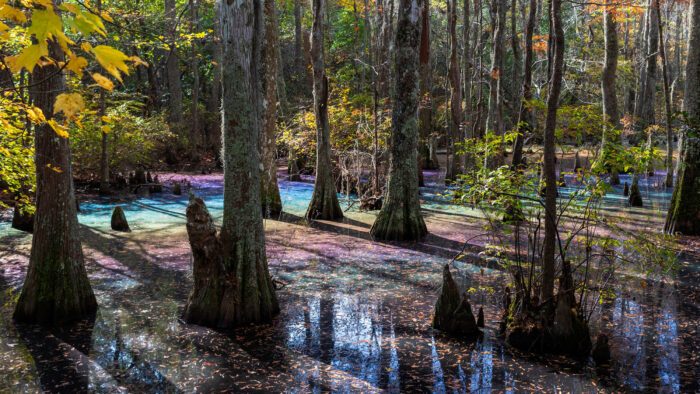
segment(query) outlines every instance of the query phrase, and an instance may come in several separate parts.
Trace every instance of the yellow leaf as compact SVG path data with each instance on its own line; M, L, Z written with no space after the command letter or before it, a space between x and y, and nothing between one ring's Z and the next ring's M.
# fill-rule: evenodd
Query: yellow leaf
M211 64L216 67L220 66L219 65L217 62L213 61L212 60Z
M132 61L135 66L143 66L148 67L148 63L145 62L137 56L133 56L129 57L129 60Z
M101 14L101 17L109 22L113 22L113 18L106 12L103 11Z
M82 57L78 56L79 57L75 57L71 58L65 68L69 70L74 72L79 78L81 78L83 73L82 69L88 65L88 63L86 59Z
M101 118L102 122L106 123L110 123L112 122L112 118L108 116L102 116Z
M128 75L128 67L125 62L130 58L117 49L104 45L100 45L93 48L92 52L94 53L97 60L103 67L107 71L121 82L122 80L120 72L121 71Z
M111 132L111 127L108 125L105 125L101 126L101 131L105 133L107 133Z
M98 73L94 73L93 72L92 77L98 85L105 89L111 92L113 88L115 84L106 77Z
M54 167L50 165L52 164L47 164L46 167L58 173L60 173L63 171L58 167Z
M76 113L84 109L84 103L81 95L77 93L65 94L65 93L57 96L56 100L54 104L54 109L53 113L55 114L62 111L67 118L74 118Z
M43 123L46 121L42 111L40 108L36 107L29 107L25 109L28 117L32 123Z
M46 41L41 41L37 44L34 44L24 48L18 56L9 56L4 59L13 73L19 72L22 68L26 68L31 73L42 56L48 56L48 49Z
M57 123L54 119L50 119L47 123L49 124L51 128L55 131L58 136L64 138L68 138L68 134L65 127Z
M92 49L92 45L87 42L83 42L81 45L81 49L86 52L90 52Z

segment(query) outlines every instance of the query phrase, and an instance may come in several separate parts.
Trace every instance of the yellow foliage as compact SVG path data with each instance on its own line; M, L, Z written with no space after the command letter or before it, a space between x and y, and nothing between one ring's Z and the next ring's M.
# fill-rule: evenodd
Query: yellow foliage
M0 18L5 19L9 19L14 21L18 23L22 23L26 22L26 17L24 13L8 4L2 4L0 7ZM4 1L1 2L4 3Z
M60 137L64 138L68 138L68 133L65 127L57 123L54 119L51 119L47 122L54 131Z
M53 113L55 114L62 111L67 118L71 119L75 118L75 114L85 108L83 100L81 95L77 93L73 93L67 94L64 93L57 96L56 100L54 104L54 109Z
M98 73L94 73L93 72L92 77L98 85L107 90L111 92L114 87L114 83L106 77Z

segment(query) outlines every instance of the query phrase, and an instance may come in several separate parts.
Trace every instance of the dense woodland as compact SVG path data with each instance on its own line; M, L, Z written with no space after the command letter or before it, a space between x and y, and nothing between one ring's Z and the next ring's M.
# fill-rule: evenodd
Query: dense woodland
M637 289L671 282L697 310L697 285L683 273L700 262L700 11L697 0L544 0L306 0L0 0L0 208L9 226L0 229L4 247L0 267L28 248L19 270L23 280L10 286L4 313L17 323L60 328L94 316L106 301L105 290L94 291L93 267L101 259L86 251L81 201L112 209L111 232L131 232L128 206L159 195L184 201L178 236L187 244L186 297L171 315L183 324L225 330L273 324L288 313L292 283L270 251L270 226L290 226L298 221L309 236L336 223L360 229L368 251L385 244L418 251L446 234L437 215L460 211L468 219L443 259L423 270L437 278L422 332L473 342L490 330L505 345L524 354L564 355L575 364L615 370L616 339L604 328L606 305L613 305L622 285ZM696 343L679 356L680 381L669 391L696 391L700 375ZM306 184L314 187L303 214L295 215L285 201L285 193ZM476 285L461 263L503 274L498 285ZM214 179L224 204L213 211L202 183ZM11 243L11 226L33 234L19 243ZM602 380L612 388L641 389L614 379ZM697 340L697 322L682 333ZM128 237L146 237L137 227ZM432 390L404 385L402 391ZM326 273L307 265L309 275ZM318 235L332 249L335 240Z

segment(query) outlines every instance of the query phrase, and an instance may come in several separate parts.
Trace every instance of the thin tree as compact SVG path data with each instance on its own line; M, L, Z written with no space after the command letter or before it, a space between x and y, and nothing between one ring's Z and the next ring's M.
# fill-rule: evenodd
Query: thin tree
M34 228L28 271L14 313L14 319L18 321L51 325L83 318L94 314L98 305L87 276L80 239L70 157L70 139L58 136L48 123L35 126L36 204ZM63 74L57 64L64 61L64 52L54 38L48 41L49 56L53 61L34 68L30 93L33 104L42 110L48 121L52 118L54 103L58 94L65 90Z
M311 39L311 53L313 72L313 85L314 107L316 126L316 174L313 194L306 213L307 219L318 219L335 220L343 217L343 213L340 207L331 171L332 163L331 159L330 130L328 115L328 99L329 91L328 80L325 70L323 28L323 20L325 13L325 0L313 0L312 5L313 21Z
M490 94L488 103L487 130L497 136L503 136L503 88L502 84L504 69L505 45L505 20L507 9L507 4L505 0L494 0L493 4L494 8L494 23L493 44L491 52L490 87ZM500 147L497 151L487 156L486 163L489 168L494 168L502 163L503 157Z
M512 168L518 168L522 162L522 152L525 135L531 132L534 126L534 119L527 104L532 100L532 67L533 57L532 42L537 10L537 0L530 0L528 16L525 32L525 41L524 39L525 52L523 69L522 88L522 97L519 108L518 123L518 133L514 143L511 164Z
M557 195L555 165L555 134L558 104L561 88L563 72L564 54L564 39L561 12L561 0L551 0L551 11L552 21L551 42L555 45L552 49L552 69L551 78L549 82L548 92L546 122L544 132L544 162L543 171L546 188L545 197L545 234L543 243L542 262L542 273L541 302L548 302L552 299L554 286L555 262L555 249L557 226L557 214L556 201Z
M263 167L261 191L261 201L264 215L270 216L279 214L282 210L282 205L277 180L276 149L277 126L278 76L278 49L277 14L274 0L264 0L264 16L265 32L262 53L262 60L263 110L261 140L261 152Z
M198 59L197 40L193 38L191 44L191 66L193 75L192 106L192 119L191 142L193 147L197 147L199 144L200 133L199 135L199 109L198 105L199 101L199 92L200 86L198 64ZM191 28L190 33L195 34L198 28L198 12L199 0L189 0L191 24Z
M418 55L420 38L423 0L400 0L395 41L395 88L392 119L392 128L390 148L390 167L386 200L369 233L376 239L387 240L419 240L427 234L427 228L421 215L418 188L417 162L418 128L416 115L418 107Z
M603 22L604 34L605 56L601 84L604 120L615 129L619 128L619 120L616 90L616 74L618 62L618 47L617 24L614 13L614 5L609 2L604 5ZM601 154L600 159L607 171L608 167L606 163L609 156L608 144L614 136L613 130L609 130L607 125L604 127L600 150ZM617 175L617 170L613 168L610 184L619 184L619 178Z
M448 26L450 41L450 50L448 71L448 75L450 99L450 106L448 130L452 142L448 147L448 160L445 178L447 183L455 182L460 172L459 163L457 156L457 143L462 141L460 130L462 121L461 117L462 113L462 100L459 58L457 49L458 45L456 24L457 18L456 0L448 0Z
M423 1L419 59L419 84L420 94L419 117L419 132L420 136L419 147L419 151L421 156L422 168L427 169L435 169L439 168L439 163L433 161L430 152L432 148L430 139L432 132L432 113L431 94L432 78L430 58L430 0Z
M177 25L175 5L175 0L164 0L164 9L168 32L169 48L166 65L168 85L170 112L169 117L171 122L179 124L183 123L182 100L181 73L179 67L179 60L177 50Z
M224 203L222 228L218 237L212 220L200 198L192 198L187 210L187 227L194 258L194 286L185 309L184 317L187 322L213 327L230 327L270 321L279 309L266 258L262 211L260 203L260 164L259 144L262 112L261 49L264 37L263 5L261 0L220 1L220 19L223 50L222 59L222 121L224 172Z
M700 0L690 0L690 30L688 38L683 110L687 115L691 123L689 129L685 131L683 138L683 149L680 153L680 164L668 214L665 225L665 231L671 233L679 232L685 235L700 235L700 182L700 88L700 26Z
M658 31L659 37L659 57L661 61L662 69L662 74L664 93L665 114L666 122L666 138L667 152L665 165L666 169L666 174L665 183L666 187L673 187L673 140L671 94L670 93L668 69L663 32L663 26L661 23L660 8L657 1L655 9L659 23L659 27Z
M642 65L635 102L634 115L637 122L637 126L640 130L644 130L650 125L655 124L654 109L654 94L656 82L657 57L658 45L658 33L659 21L656 14L653 10L658 6L658 0L649 0L647 10L645 14L644 34L643 35L645 51L641 51L642 55L641 61Z

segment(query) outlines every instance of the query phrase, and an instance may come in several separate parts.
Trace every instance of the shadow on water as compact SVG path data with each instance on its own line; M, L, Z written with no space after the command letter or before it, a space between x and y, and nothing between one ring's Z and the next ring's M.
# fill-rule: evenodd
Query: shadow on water
M599 374L590 366L560 365L549 359L522 357L493 336L501 301L498 295L504 278L497 269L484 276L480 267L465 263L461 265L468 282L496 288L495 296L487 292L471 298L475 307L484 305L488 325L482 338L467 342L445 338L429 327L441 265L459 253L463 243L433 234L422 243L369 243L368 224L352 218L339 222L312 222L303 239L292 242L284 238L290 233L271 234L270 248L284 249L276 243L289 242L290 254L298 253L301 261L288 262L276 255L270 258L273 274L290 282L278 292L282 311L272 325L224 331L183 324L179 320L191 282L188 250L163 250L171 247L154 229L183 227L184 197L163 196L137 200L128 211L136 231L127 235L105 230L113 202L84 204L81 231L92 282L100 307L95 319L62 329L46 329L12 323L11 314L27 261L25 236L3 236L0 251L0 386L17 387L22 391L86 392L373 392L533 392L537 391L596 392L603 383L610 391L698 392L700 376L697 285L700 281L697 260L679 272L682 285L674 286L651 280L647 287L616 285L614 298L605 299L592 323L595 330L609 333L614 361L610 369ZM283 198L303 196L291 214L283 214L281 222L306 225L300 207L307 203L311 188L307 183L281 182ZM213 215L220 213L220 184L212 183L200 188L213 207Z

